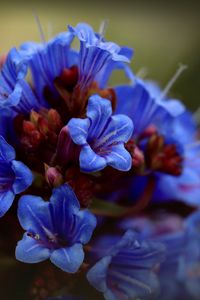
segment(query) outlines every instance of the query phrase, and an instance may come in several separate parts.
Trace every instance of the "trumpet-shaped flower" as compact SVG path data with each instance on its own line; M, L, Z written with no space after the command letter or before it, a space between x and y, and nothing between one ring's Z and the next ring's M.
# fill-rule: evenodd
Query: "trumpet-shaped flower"
M84 258L83 245L89 241L96 225L96 218L87 210L80 210L80 205L70 186L64 185L54 190L49 202L45 202L42 198L30 195L22 196L19 202L18 217L21 225L26 231L22 240L18 242L16 249L16 258L22 262L31 263L37 263L49 259L58 267L67 272L72 273L76 272L82 264Z
M165 249L162 244L151 242L142 241L138 240L137 235L132 231L127 231L117 244L102 258L89 270L87 277L90 283L99 291L103 293L106 300L136 299L142 297L149 296L155 293L159 286L157 277L152 269L161 262L164 258Z
M83 119L75 118L71 119L67 125L72 139L75 144L79 145L81 149L80 154L80 166L83 171L90 172L98 171L104 168L108 165L116 169L123 171L128 171L131 167L131 157L127 150L124 148L124 144L128 141L132 134L133 128L133 123L126 115L116 115L112 116L112 110L110 101L102 98L97 95L93 95L89 100L87 110L87 118Z
M132 55L132 50L128 48L120 46L112 42L106 42L103 37L99 34L95 33L92 28L88 25L83 23L79 23L76 27L68 26L71 33L73 33L80 41L79 66L79 81L78 83L81 88L84 88L90 85L95 78L99 75L100 86L103 79L102 75L108 78L106 73L110 73L110 66L112 70L119 65L113 64L113 62L124 63L128 63Z

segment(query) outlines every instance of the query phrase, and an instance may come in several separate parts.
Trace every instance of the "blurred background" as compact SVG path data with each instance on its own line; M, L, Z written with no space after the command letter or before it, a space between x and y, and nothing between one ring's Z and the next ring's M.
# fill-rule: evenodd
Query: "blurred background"
M190 0L156 1L152 0L128 1L127 0L110 2L103 0L95 2L95 1L68 0L44 1L31 0L24 2L16 1L5 1L1 4L0 17L0 30L1 34L0 43L0 54L8 51L10 47L17 46L24 41L29 40L39 41L39 34L33 14L33 10L37 14L40 20L47 39L60 31L64 31L69 23L74 25L78 22L89 22L97 31L102 20L108 20L109 22L106 32L106 38L123 45L127 45L135 49L135 54L132 64L133 70L137 73L143 66L147 71L147 78L151 78L157 80L163 88L178 68L179 62L188 65L188 68L175 84L172 89L171 94L176 97L181 99L193 110L198 109L200 98L200 29L200 5L199 1Z

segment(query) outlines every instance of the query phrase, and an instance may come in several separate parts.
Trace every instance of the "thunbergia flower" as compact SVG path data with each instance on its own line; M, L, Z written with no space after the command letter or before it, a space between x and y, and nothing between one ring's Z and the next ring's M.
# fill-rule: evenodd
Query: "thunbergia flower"
M80 166L83 171L88 172L93 172L101 170L108 165L122 171L128 171L131 167L131 156L125 148L124 145L132 135L133 127L132 121L126 115L116 115L112 116L112 110L110 101L102 98L97 95L93 95L89 100L87 110L87 118L83 119L74 118L67 124L73 142L81 147L80 156Z
M22 196L19 202L18 217L21 225L26 231L22 240L18 242L16 249L16 258L22 262L33 263L37 263L49 259L58 267L67 272L72 273L76 272L82 264L84 257L83 244L87 244L90 239L96 224L96 218L87 210L80 210L80 205L75 195L70 187L66 185L63 185L53 191L50 202L46 202L40 197L28 195Z
M2 217L8 210L11 206L14 200L16 194L19 194L25 190L32 184L33 177L32 173L28 167L19 161L15 160L16 155L15 151L12 146L9 145L1 135L0 137L0 217Z
M125 233L125 234L117 244L113 246L111 250L90 269L87 275L89 282L99 291L103 293L106 300L135 299L142 297L149 296L156 293L159 287L158 280L153 269L163 261L164 257L165 249L162 244L151 242L142 241L138 239L137 234L130 230Z

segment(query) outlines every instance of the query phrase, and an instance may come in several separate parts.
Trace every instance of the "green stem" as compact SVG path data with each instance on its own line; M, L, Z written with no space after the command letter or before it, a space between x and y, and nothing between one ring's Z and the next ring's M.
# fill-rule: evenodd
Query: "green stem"
M94 214L102 216L115 218L119 218L136 215L147 207L152 197L153 192L155 187L155 179L153 176L149 176L148 181L143 193L134 205L130 207L125 207L117 204L104 201L103 200L95 199L94 200L90 208L90 209Z

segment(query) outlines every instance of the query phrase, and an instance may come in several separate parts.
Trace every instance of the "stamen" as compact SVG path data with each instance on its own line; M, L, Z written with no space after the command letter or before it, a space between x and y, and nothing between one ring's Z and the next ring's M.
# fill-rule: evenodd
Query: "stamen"
M158 98L159 102L160 100L164 100L163 99L168 93L174 84L182 73L183 71L187 69L187 65L180 64L180 65L176 72L167 84L160 96Z
M200 123L200 107L193 113L193 117L197 123L198 126Z
M136 74L136 77L141 77L139 78L143 79L147 76L148 72L148 69L145 67L141 67L143 68L140 68Z
M41 41L41 42L45 44L46 43L45 36L41 23L39 17L33 9L33 14L36 24L38 28Z
M104 38L106 30L108 26L108 19L107 19L103 21L102 21L100 25L99 32L100 37L100 41L102 41L103 37Z

